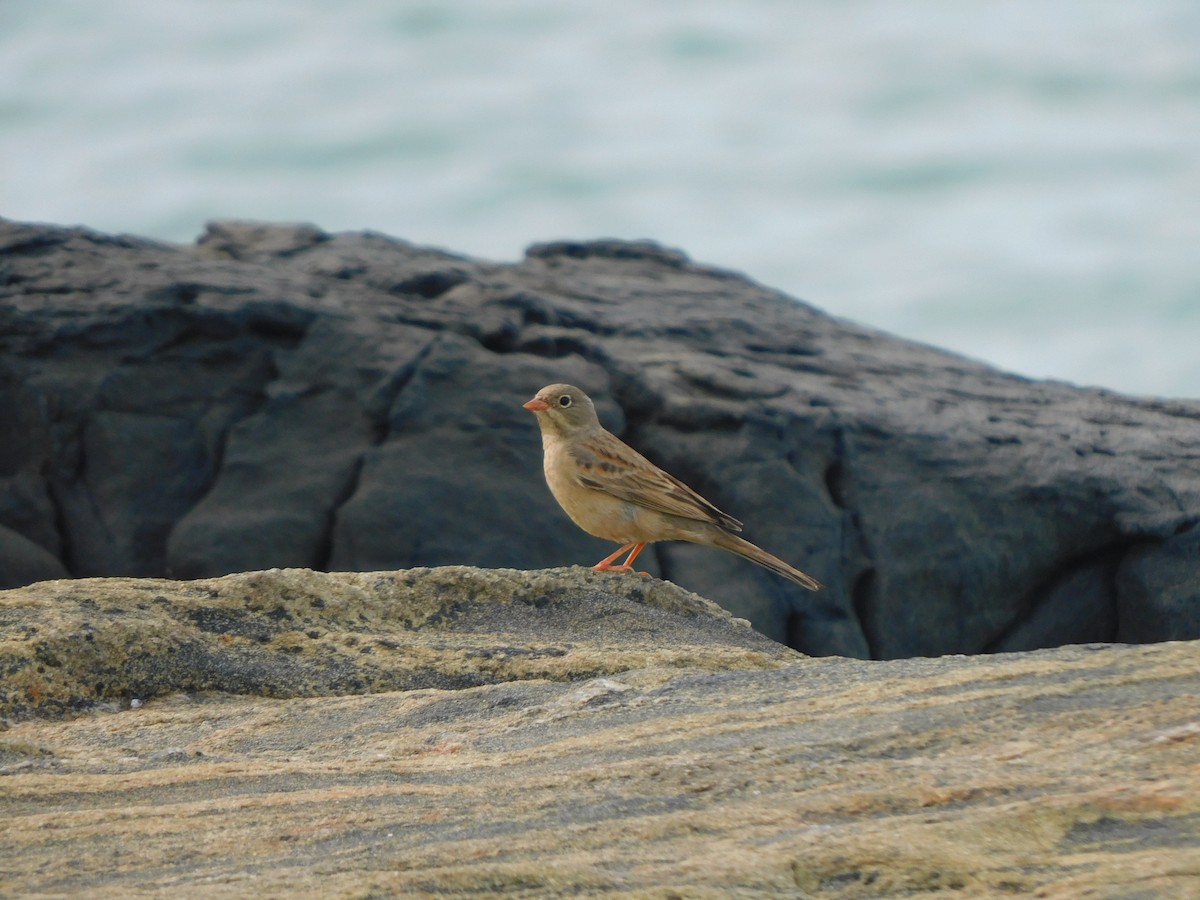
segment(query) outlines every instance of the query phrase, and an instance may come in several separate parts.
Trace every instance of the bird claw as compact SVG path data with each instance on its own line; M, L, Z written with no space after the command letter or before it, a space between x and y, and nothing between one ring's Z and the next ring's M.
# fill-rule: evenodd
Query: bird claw
M612 572L625 573L634 572L633 567L628 565L602 566L597 565L592 567L596 571ZM650 577L650 573L646 571L637 571L636 574L643 576Z

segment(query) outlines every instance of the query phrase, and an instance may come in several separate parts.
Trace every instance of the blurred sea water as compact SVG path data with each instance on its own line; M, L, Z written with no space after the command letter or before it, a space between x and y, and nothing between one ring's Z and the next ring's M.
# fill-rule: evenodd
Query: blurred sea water
M984 5L932 0L683 0L556 3L534 0L172 2L11 0L0 5L0 215L191 242L212 217L310 221L328 230L371 229L473 255L510 261L536 240L611 236L652 239L686 250L695 260L736 269L833 313L1026 374L1164 396L1200 397L1200 5L1191 0L1002 0Z

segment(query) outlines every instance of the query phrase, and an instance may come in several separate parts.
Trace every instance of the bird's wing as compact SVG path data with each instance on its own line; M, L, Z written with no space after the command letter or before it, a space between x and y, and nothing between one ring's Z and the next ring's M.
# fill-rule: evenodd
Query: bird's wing
M602 491L624 501L660 512L688 519L712 523L729 532L741 532L742 523L717 508L684 483L658 467L607 431L589 434L586 440L572 443L571 454L577 464L580 483L592 489Z

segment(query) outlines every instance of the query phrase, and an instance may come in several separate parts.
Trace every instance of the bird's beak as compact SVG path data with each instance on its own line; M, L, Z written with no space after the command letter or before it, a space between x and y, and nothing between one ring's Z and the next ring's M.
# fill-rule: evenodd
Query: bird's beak
M523 408L536 413L548 409L550 405L545 401L536 397L523 404Z

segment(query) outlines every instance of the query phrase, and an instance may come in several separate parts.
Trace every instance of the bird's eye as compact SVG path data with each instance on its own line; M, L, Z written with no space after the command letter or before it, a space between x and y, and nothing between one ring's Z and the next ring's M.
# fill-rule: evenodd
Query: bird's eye
M564 409L570 407L572 404L572 398L568 395L564 394L559 397L558 402L559 406Z

